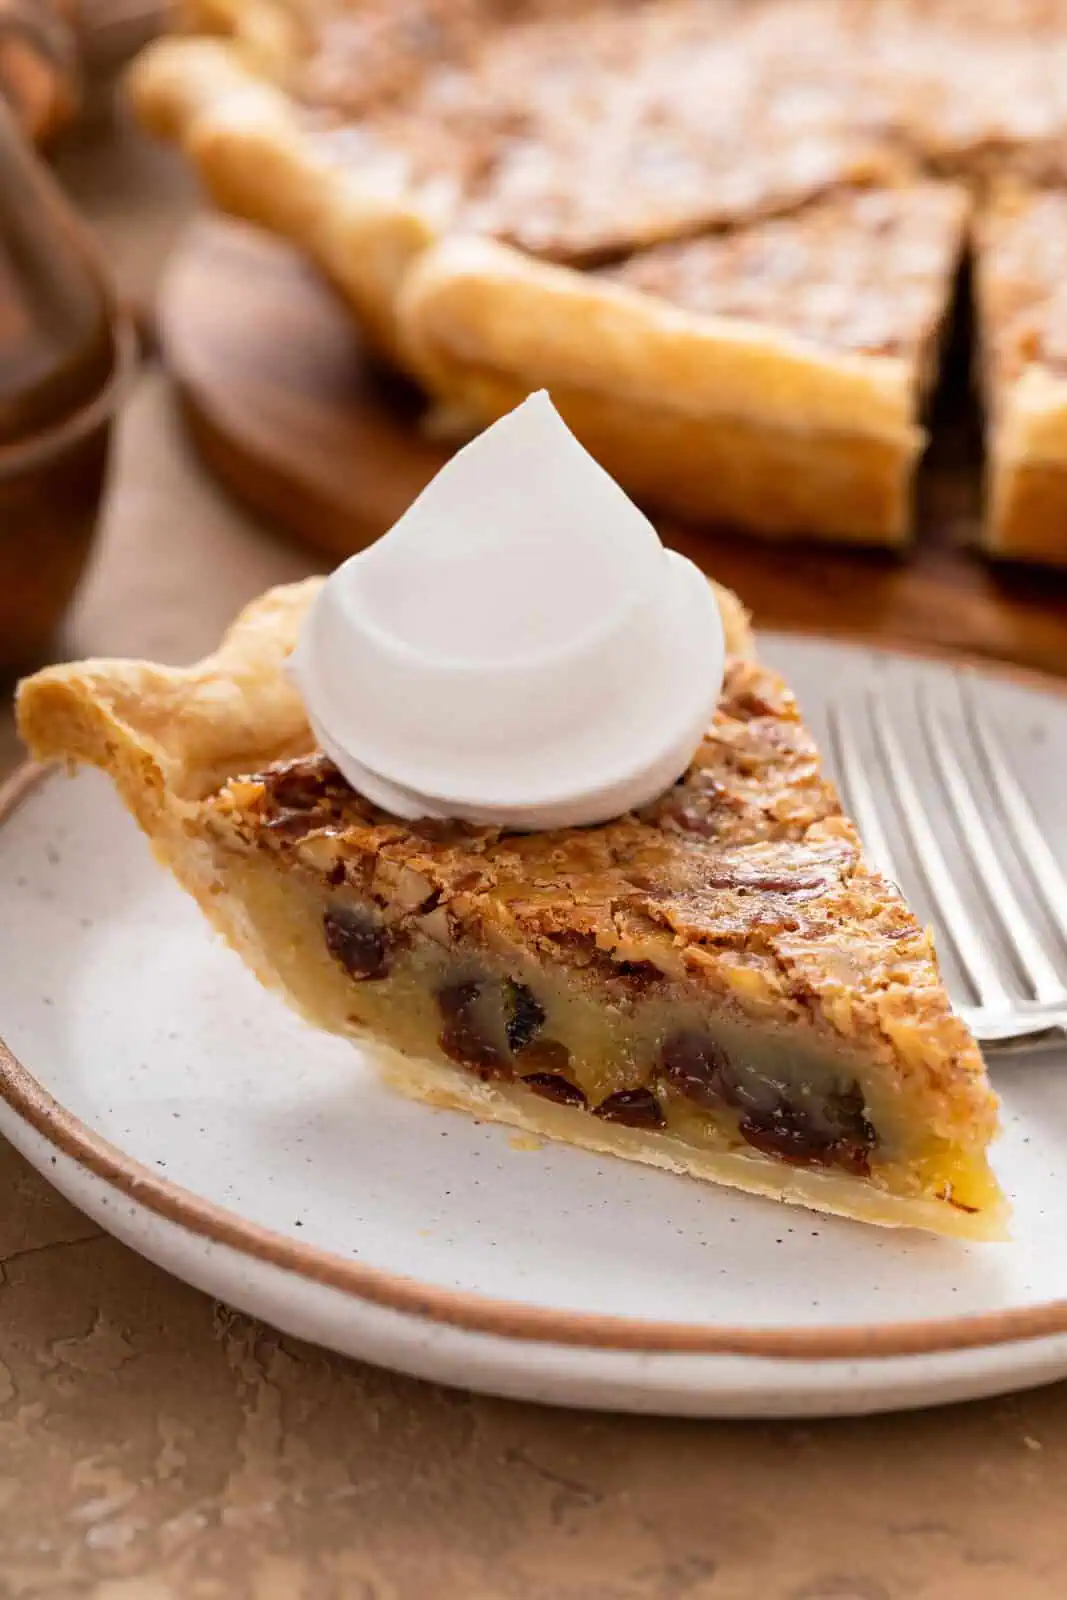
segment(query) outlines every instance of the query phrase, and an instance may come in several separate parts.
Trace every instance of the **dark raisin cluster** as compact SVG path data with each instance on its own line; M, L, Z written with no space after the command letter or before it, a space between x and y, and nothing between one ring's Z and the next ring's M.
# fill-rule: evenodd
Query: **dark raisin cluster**
M747 1142L763 1152L798 1165L838 1165L857 1175L868 1175L870 1154L877 1142L875 1131L867 1117L862 1095L855 1083L846 1089L831 1088L815 1102L804 1106L791 1100L782 1085L750 1069L739 1069L716 1041L697 1029L677 1033L666 1042L661 1056L664 1078L689 1101L706 1109L733 1108L740 1112L739 1130Z
M381 978L387 975L396 936L367 908L336 904L325 912L323 922L327 949L351 977L361 981Z
M739 1113L738 1129L742 1137L759 1151L797 1165L839 1166L856 1175L868 1175L870 1155L877 1143L858 1085L831 1089L816 1099L798 1103L782 1084L749 1067L732 1061L720 1043L700 1029L675 1032L664 1044L659 1063L660 1080L693 1106L714 1112L728 1107ZM546 1012L529 987L519 981L485 977L446 984L436 994L442 1025L438 1044L448 1058L486 1080L520 1080L533 1091L556 1103L588 1109L604 1120L644 1130L665 1126L664 1108L653 1084L617 1091L591 1107L583 1090L572 1080L570 1053L563 1044L543 1034ZM351 977L363 981L385 977L400 935L389 928L369 909L336 904L324 914L326 948Z
M445 1055L484 1078L506 1078L523 1082L533 1091L557 1103L590 1109L605 1120L642 1128L658 1128L664 1126L664 1114L654 1091L644 1087L617 1092L590 1108L585 1093L570 1077L570 1053L560 1042L542 1035L546 1012L526 985L513 980L483 979L445 986L436 995L444 1026L438 1040Z

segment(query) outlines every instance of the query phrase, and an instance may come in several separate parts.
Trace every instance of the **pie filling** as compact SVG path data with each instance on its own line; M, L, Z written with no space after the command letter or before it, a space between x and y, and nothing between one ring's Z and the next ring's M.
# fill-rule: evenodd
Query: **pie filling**
M498 972L483 960L447 957L442 961L413 945L401 953L395 987L424 986L422 1053L439 1054L483 1080L519 1083L557 1103L576 1106L610 1122L652 1130L669 1128L699 1144L711 1134L741 1140L765 1153L805 1165L838 1165L866 1177L877 1142L858 1083L824 1063L815 1076L798 1078L796 1057L756 1032L653 997L640 999L643 976L637 978L637 996L627 1010L561 996L543 973L531 983ZM387 982L389 936L369 906L333 904L323 914L326 948L356 982ZM355 1013L378 1011L378 1005L365 999Z
M970 1155L916 1126L914 1112L896 1105L897 1094L855 1054L817 1030L761 1025L736 1016L646 964L613 963L614 974L562 972L515 950L503 956L485 946L457 942L445 909L432 893L424 903L402 910L354 896L347 886L316 882L310 873L251 855L226 873L239 881L239 900L290 995L315 1024L343 1033L370 1036L410 1057L448 1063L482 1083L519 1089L608 1123L670 1136L698 1149L749 1154L796 1167L836 1170L897 1194L944 1200L965 1211L980 1210L995 1200L996 1187L981 1152Z

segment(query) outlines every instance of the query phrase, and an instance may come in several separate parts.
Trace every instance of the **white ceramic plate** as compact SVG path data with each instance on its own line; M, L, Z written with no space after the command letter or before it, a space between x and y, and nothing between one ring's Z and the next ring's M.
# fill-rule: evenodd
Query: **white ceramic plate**
M17 782L0 829L0 901L5 911L0 983L0 1131L80 1207L129 1244L192 1283L291 1332L375 1362L461 1386L558 1403L691 1414L753 1416L849 1413L947 1401L1035 1385L1067 1373L1067 1054L996 1069L1007 1122L996 1163L1016 1206L1014 1243L975 1247L827 1219L559 1146L530 1149L511 1132L408 1103L384 1089L351 1045L311 1032L257 985L160 869L101 777ZM1067 841L1067 698L1042 680L983 673L980 690L1052 838ZM872 676L890 682L900 706L920 680L950 705L956 684L948 666L826 642L773 637L764 652L791 677L817 730L827 693L859 693Z

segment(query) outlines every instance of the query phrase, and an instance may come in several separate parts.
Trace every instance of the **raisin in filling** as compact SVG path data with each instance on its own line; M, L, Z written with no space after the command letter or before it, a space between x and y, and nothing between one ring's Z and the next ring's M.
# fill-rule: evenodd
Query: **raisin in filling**
M691 1102L706 1109L715 1109L733 1103L729 1079L729 1064L725 1053L717 1043L706 1034L695 1030L679 1032L667 1040L662 1051L661 1064L666 1080Z
M511 1076L511 1067L506 1050L491 1035L491 1028L487 1026L484 1001L486 985L473 980L446 987L438 992L437 1001L444 1024L439 1040L441 1049L452 1060L486 1078Z
M543 1097L561 1104L586 1107L587 1103L586 1096L580 1088L558 1073L544 1072L538 1072L530 1074L524 1074L521 1081L529 1088Z
M570 1052L559 1042L538 1037L545 1021L545 1011L527 986L514 980L499 981L487 977L444 986L436 995L437 1003L444 1025L438 1041L442 1050L452 1060L484 1077L536 1079L535 1087L548 1094L547 1080L558 1079L567 1086L552 1096L562 1101L570 1089L584 1104L584 1094L564 1076L570 1065Z
M833 1088L803 1105L792 1099L784 1085L748 1067L731 1062L723 1048L706 1034L694 1030L677 1033L665 1042L660 1060L666 1081L689 1102L704 1109L731 1108L741 1112L738 1129L745 1141L765 1154L796 1165L837 1165L857 1176L869 1176L870 1155L877 1143L876 1133L866 1114L862 1093L855 1082L845 1089Z
M363 981L385 977L388 973L390 953L394 940L388 931L368 909L336 904L324 913L323 924L326 944L330 953L352 978Z
M518 982L510 981L505 985L506 997L510 1003L510 1013L506 1022L506 1033L508 1045L513 1052L520 1052L533 1041L545 1022L545 1012L528 987Z
M610 1095L595 1108L595 1114L604 1120L636 1128L659 1129L665 1125L665 1115L654 1092L646 1087L616 1092Z

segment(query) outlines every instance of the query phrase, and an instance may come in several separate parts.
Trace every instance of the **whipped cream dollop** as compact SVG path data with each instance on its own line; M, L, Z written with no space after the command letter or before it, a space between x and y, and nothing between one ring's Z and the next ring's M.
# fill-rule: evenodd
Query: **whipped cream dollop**
M528 830L602 822L649 802L682 776L701 740L721 693L725 648L721 618L712 588L696 566L664 548L651 523L572 435L543 391L535 394L460 450L385 536L334 571L309 609L290 667L320 745L358 792L400 818L458 819Z

